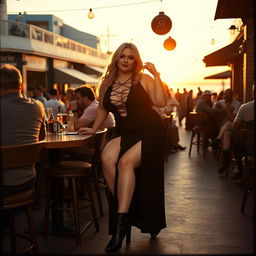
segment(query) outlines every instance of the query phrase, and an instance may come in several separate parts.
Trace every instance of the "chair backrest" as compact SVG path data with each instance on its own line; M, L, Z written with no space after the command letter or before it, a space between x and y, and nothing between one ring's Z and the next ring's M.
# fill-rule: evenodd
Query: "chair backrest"
M250 129L241 129L240 132L242 136L245 141L246 148L246 152L245 153L249 156L250 156L254 157L255 143L255 131Z
M4 168L15 168L32 165L38 162L39 162L42 148L43 144L43 142L39 141L41 142L35 142L15 145L1 146L1 167Z
M189 114L192 121L192 126L204 126L206 125L207 115L206 113L190 112Z

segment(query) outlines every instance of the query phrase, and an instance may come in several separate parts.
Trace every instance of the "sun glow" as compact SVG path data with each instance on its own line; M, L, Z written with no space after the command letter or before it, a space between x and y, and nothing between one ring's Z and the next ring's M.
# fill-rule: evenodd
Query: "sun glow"
M50 13L62 19L64 23L74 27L79 30L99 36L101 39L101 48L105 53L108 49L114 51L122 42L132 42L136 44L140 51L144 62L150 61L154 63L161 75L162 80L166 82L169 86L176 87L180 85L191 85L196 86L197 84L208 85L215 84L222 86L223 81L219 80L212 81L204 80L204 77L227 69L227 67L216 67L214 72L212 68L206 68L202 60L204 56L225 46L230 43L230 36L228 28L233 21L229 19L213 21L216 9L217 0L166 0L162 1L162 5L157 2L149 2L148 4L113 8L94 8L102 6L122 4L123 0L111 0L107 1L101 0L96 1L90 0L73 0L72 3L72 9L81 8L91 8L96 16L92 19L87 19L86 11L52 12ZM56 0L54 1L46 0L38 2L33 0L20 1L12 0L8 0L8 12L15 12L26 11L29 15L31 11L42 10L67 9L71 8L71 1ZM165 35L160 36L154 33L151 28L151 22L154 17L162 11L172 19L172 28L170 32ZM176 48L171 51L164 50L163 43L170 35L176 42ZM134 3L137 1L127 0L128 3ZM211 44L212 39L214 39L215 44ZM105 37L108 32L110 37Z

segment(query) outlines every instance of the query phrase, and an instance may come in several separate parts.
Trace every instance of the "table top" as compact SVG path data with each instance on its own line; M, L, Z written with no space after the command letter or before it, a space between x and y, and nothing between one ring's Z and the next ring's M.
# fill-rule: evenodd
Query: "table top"
M62 148L75 147L84 145L89 141L88 139L93 136L93 134L89 134L69 135L65 135L62 133L56 134L48 133L45 138L43 142L44 142L44 148L50 149L57 148Z

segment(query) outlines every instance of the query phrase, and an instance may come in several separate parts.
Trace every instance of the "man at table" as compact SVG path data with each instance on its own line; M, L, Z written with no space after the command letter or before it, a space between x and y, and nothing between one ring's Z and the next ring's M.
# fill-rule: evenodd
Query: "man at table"
M44 103L44 107L47 108L52 108L53 112L54 121L55 119L56 121L59 108L61 113L65 113L66 111L66 109L65 105L58 100L58 93L57 89L53 88L52 87L49 91L49 99L48 101Z
M0 67L1 86L0 91L1 121L1 145L11 145L28 143L43 140L45 136L45 116L43 104L40 101L27 97L22 94L22 77L20 71L12 65L7 64ZM0 193L2 197L28 189L34 186L36 179L36 172L34 166L26 166L26 167L11 169L2 169L1 174ZM6 216L5 212L0 210L0 230L1 234L7 227L8 223L8 216Z
M91 87L87 85L83 85L75 89L75 96L79 106L83 107L83 114L79 117L77 110L73 110L74 116L74 129L77 130L81 128L82 127L92 127L94 121L95 121L97 109L98 107L98 102L95 97L95 94ZM73 159L77 159L76 158L78 154L83 157L84 155L84 157L90 155L89 156L93 155L94 151L94 149L90 148L88 148L86 144L85 146L78 147L65 149L66 154L71 155ZM115 121L113 116L112 113L109 113L106 119L103 123L100 128L110 128L114 126L115 125Z
M214 140L213 139L218 135L219 129L216 120L216 116L221 113L224 112L220 109L213 109L213 105L211 99L212 94L211 91L207 90L205 90L202 95L200 99L198 101L196 108L196 112L199 113L203 114L204 116L205 117L203 122L202 125L205 126L205 135L207 140L210 139Z
M98 102L95 98L95 96L94 92L91 87L87 86L86 84L75 89L75 96L78 103L83 109L83 113L79 118L77 111L73 109L74 117L74 126L75 130L77 130L83 127L92 127L94 121L96 117L96 114L98 106ZM109 128L115 125L115 121L113 115L109 113L106 119L103 123L101 127L102 128Z

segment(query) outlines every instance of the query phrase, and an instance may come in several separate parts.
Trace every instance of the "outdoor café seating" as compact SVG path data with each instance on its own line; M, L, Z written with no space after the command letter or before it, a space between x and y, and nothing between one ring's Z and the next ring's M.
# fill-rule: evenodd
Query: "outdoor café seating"
M189 158L191 155L192 147L193 145L196 146L197 150L197 154L201 153L200 152L200 148L204 149L203 150L203 156L205 159L206 155L206 150L208 145L207 142L205 135L205 128L203 124L202 126L202 122L205 116L203 113L191 112L189 113L192 127L191 137L189 149Z
M248 194L252 187L254 177L255 163L254 155L252 155L252 152L247 152L246 153L243 159L243 165L244 173L246 174L245 178L244 187L242 198L240 211L243 215L245 212L245 208L247 200ZM246 142L247 148L248 151L248 145L252 145L253 142L254 144L254 130L245 129L241 129L241 133ZM254 214L254 219L255 217L255 212Z
M35 188L31 188L24 191L7 196L3 198L3 203L1 209L5 210L9 212L10 220L10 233L6 233L11 239L11 250L12 254L20 254L28 252L32 250L34 254L38 254L38 246L36 234L34 225L34 221L31 206L35 199L35 194L34 196ZM15 168L32 165L39 162L40 158L41 151L43 143L41 142L34 142L34 143L6 146L1 146L1 160L2 168ZM15 209L25 209L28 224L30 237L22 233L17 233L15 226ZM30 243L29 247L21 249L17 249L17 243L16 238L18 237L23 238L29 241Z
M97 131L95 135L91 136L88 140L86 146L94 149L94 153L91 157L92 161L88 162L83 159L77 160L76 158L68 160L61 160L59 164L50 166L46 171L46 202L44 226L44 236L48 236L49 218L49 209L61 211L73 211L75 227L75 235L78 246L81 243L81 236L85 231L89 225L84 226L81 231L80 224L80 217L79 210L90 206L92 218L96 231L99 232L99 226L96 212L95 203L92 191L92 184L94 185L99 206L100 211L103 214L102 202L99 187L97 168L97 160L100 155L100 146L105 137L107 129L102 129L104 130ZM62 186L64 186L64 179L67 179L69 186L67 190L67 194L62 197L62 195L58 198L52 198L51 185L53 179L63 179ZM62 202L56 204L55 200L62 200L62 198L67 199L67 207L64 207ZM80 200L87 201L85 205L81 206ZM87 192L87 198L84 194L84 184ZM81 184L81 190L79 190L79 181ZM93 181L92 183L91 177L93 177ZM69 206L71 202L72 207Z

